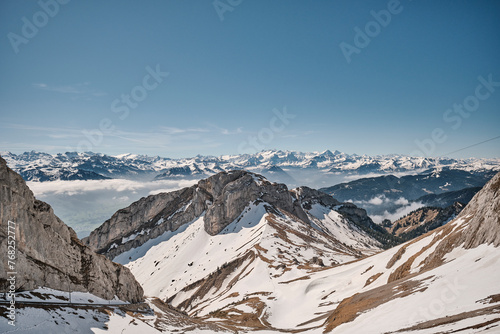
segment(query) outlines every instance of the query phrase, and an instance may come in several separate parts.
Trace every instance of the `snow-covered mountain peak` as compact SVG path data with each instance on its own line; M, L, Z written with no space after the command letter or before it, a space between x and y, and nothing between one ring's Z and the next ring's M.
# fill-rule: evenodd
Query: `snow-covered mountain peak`
M28 181L42 181L64 179L68 169L81 170L84 179L100 177L119 178L132 178L143 177L160 179L165 178L191 177L202 178L224 171L236 169L245 169L258 172L262 172L266 167L275 166L282 168L286 174L291 170L309 170L321 173L324 176L337 173L352 173L362 175L372 173L417 173L424 170L444 167L468 171L481 172L495 170L500 170L500 159L460 159L412 157L401 155L389 155L375 156L348 154L337 151L308 152L273 150L266 150L254 154L226 155L217 157L196 155L196 157L175 159L132 154L128 153L112 156L89 152L82 153L72 152L61 153L53 155L32 151L17 155L7 152L2 153L9 166L19 173Z

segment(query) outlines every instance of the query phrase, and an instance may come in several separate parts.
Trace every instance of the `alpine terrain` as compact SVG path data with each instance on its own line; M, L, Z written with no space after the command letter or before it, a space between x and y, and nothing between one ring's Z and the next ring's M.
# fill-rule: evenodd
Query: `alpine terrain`
M388 231L371 220L364 210L351 203L342 203L325 193L306 187L290 189L285 185L268 181L263 176L242 170L221 172L178 191L147 196L118 211L82 241L52 213L48 204L36 201L22 179L1 161L2 203L2 221L15 221L18 238L17 272L22 272L14 295L17 301L16 328L8 324L9 304L0 304L4 320L0 326L2 332L42 333L67 331L87 333L184 333L245 332L258 330L262 333L290 332L319 333L495 333L500 327L500 292L497 283L500 279L500 174L495 175L473 198L465 208L458 207L443 211L421 211L405 217L408 227L428 226L423 221L439 225L436 229L402 244L395 229ZM7 236L3 234L1 249L7 249Z
M376 227L362 210L349 203L341 203L326 194L305 187L289 190L283 185L270 182L258 175L242 171L221 173L174 193L156 195L145 198L118 212L83 241L97 251L127 266L141 283L147 296L156 298L194 319L219 325L232 331L249 330L350 333L418 333L454 331L459 332L493 332L498 329L500 306L498 282L500 261L500 173L495 176L452 221L424 235L398 246L382 251L391 241L391 234Z

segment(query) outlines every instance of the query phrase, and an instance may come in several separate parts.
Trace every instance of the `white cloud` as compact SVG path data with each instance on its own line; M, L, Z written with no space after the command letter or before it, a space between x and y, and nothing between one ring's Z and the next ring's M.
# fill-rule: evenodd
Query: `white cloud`
M170 135L175 134L197 133L204 132L209 132L209 130L208 129L200 128L185 128L185 129L173 127L161 126L159 127L161 131Z
M401 197L393 203L396 203L394 204L401 205L408 205L409 203L410 202L406 199L402 197Z
M400 197L400 198L396 200L390 199L383 195L378 195L366 201L356 201L352 202L359 206L374 205L378 206L384 204L392 204L405 206L409 204L410 202L406 199L404 197Z
M233 130L226 129L224 128L220 129L222 134L225 135L230 135L239 134L243 133L243 128L239 127L237 129Z
M95 96L103 96L107 95L106 93L101 91L97 91L91 88L89 82L82 82L84 83L79 83L68 85L56 86L58 85L49 85L45 83L34 83L33 86L37 89L54 92L66 94L90 95Z
M128 193L135 193L138 191L147 191L151 192L159 190L164 191L171 191L187 187L197 182L196 180L172 180L150 181L149 182L120 179L113 179L109 180L86 180L64 181L38 182L26 182L36 196L58 195L62 194L70 196L92 192L97 192L106 190L121 193L116 196L117 199L120 199Z
M119 197L115 196L111 199L120 201L125 202L129 202L130 200L131 199L127 196L123 196Z
M379 205L383 204L386 199L384 196L378 196L369 200L368 203L374 205Z
M369 217L377 224L381 224L384 219L388 219L392 222L393 222L411 212L420 208L424 206L421 202L416 203L414 202L409 205L402 207L398 209L394 213L390 213L386 210L383 215L374 215Z

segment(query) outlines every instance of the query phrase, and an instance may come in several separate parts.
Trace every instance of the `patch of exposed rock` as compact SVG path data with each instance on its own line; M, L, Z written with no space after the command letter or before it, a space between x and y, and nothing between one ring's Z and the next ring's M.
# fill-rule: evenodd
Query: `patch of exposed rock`
M483 244L492 244L496 247L500 246L500 173L498 173L485 185L481 191L477 193L464 209L458 217L468 220L469 229L460 240L463 241L466 248L473 248Z
M88 237L81 239L84 243L99 253L104 254L110 259L132 248L138 247L150 239L158 237L167 231L175 231L181 226L200 216L206 210L210 196L194 186L172 192L151 195L133 203L129 206L119 210L109 219L96 229Z
M217 182L217 179L224 175L224 173L220 173L208 179L211 184L220 185L224 185L222 189L214 192L214 202L208 209L204 219L206 232L212 235L216 235L237 218L248 204L254 202L259 199L268 203L277 208L296 215L300 218L307 217L300 206L294 206L294 199L284 184L271 183L259 176L243 171L236 171L237 177L231 182ZM201 181L202 185L206 181Z
M118 264L112 262L105 257L95 253L78 239L75 232L67 226L54 214L52 209L47 203L37 200L22 178L8 167L4 159L0 157L0 250L1 254L7 254L8 236L8 221L15 223L16 256L15 262L16 280L16 290L29 290L41 287L46 287L55 289L88 292L105 299L112 299L115 295L122 300L132 302L138 302L143 300L143 292L142 288L128 269ZM0 264L0 284L5 292L7 272L13 271L7 268L7 261L4 257Z

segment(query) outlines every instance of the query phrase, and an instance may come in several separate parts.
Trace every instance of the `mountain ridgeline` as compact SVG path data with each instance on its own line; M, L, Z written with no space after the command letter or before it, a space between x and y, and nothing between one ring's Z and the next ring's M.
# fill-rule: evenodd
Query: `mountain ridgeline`
M147 196L117 212L82 241L88 246L111 259L128 250L139 247L152 239L158 238L168 232L173 232L203 215L205 232L211 235L217 235L242 214L245 208L252 204L265 203L269 211L278 210L289 214L306 224L311 225L311 221L305 211L317 202L328 208L333 208L346 219L347 224L373 238L373 243L383 247L390 245L396 239L381 227L373 223L364 210L351 203L341 203L325 193L306 187L302 187L289 191L285 184L271 183L260 175L240 170L227 172L222 172L200 181L196 185L173 192Z
M403 241L407 241L419 236L429 231L431 231L447 223L456 217L461 212L465 205L459 202L456 202L446 208L436 207L432 207L426 206L413 211L392 223L384 224L384 226L388 232L397 236Z
M310 179L307 185L316 187L328 179L327 184L340 179L338 175L353 175L405 173L446 168L478 174L500 169L500 159L468 159L464 160L443 158L423 158L398 155L382 156L369 156L343 153L338 151L308 152L268 150L252 154L213 156L198 156L190 158L173 159L156 156L125 154L114 156L89 152L81 153L73 152L59 153L54 155L34 151L16 155L9 152L3 152L2 155L12 169L19 173L26 181L83 180L96 180L108 178L119 178L157 180L187 178L204 178L220 172L241 169L256 172L271 180L292 185L304 185L304 182L297 184L297 180ZM307 171L315 173L304 174ZM319 171L320 177L315 176Z
M402 197L408 200L421 200L427 202L435 200L435 196L449 192L456 202L459 198L460 192L466 189L471 189L468 193L462 194L465 203L474 195L473 191L477 192L485 184L497 173L493 171L486 171L479 173L475 173L463 170L447 169L439 171L429 171L423 172L417 175L409 175L398 177L391 175L365 178L320 189L322 191L329 194L342 201L350 200L355 202L364 201L368 201L373 198L381 195L391 200L396 200Z

